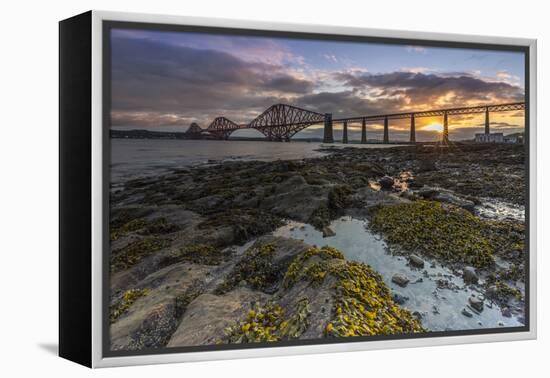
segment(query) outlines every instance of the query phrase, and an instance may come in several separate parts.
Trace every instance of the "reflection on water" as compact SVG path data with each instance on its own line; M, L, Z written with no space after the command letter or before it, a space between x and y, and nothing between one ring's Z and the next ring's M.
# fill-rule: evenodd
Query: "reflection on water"
M321 233L308 224L291 222L274 231L274 235L301 240L308 244L320 246L329 245L341 250L348 259L365 263L381 274L386 284L391 288L392 292L408 298L402 306L408 309L421 314L423 326L428 329L434 331L494 328L502 326L519 326L523 325L515 318L503 318L499 307L493 303L490 308L488 300L481 314L476 314L471 309L467 310L474 315L469 318L460 312L467 306L469 296L481 294L466 286L461 278L449 270L425 260L425 268L419 269L409 267L406 257L391 255L388 251L387 244L367 229L368 222L348 217L343 217L332 222L330 228L335 232L335 236L323 238ZM409 278L410 282L406 287L402 288L391 281L392 276L396 273L403 274Z

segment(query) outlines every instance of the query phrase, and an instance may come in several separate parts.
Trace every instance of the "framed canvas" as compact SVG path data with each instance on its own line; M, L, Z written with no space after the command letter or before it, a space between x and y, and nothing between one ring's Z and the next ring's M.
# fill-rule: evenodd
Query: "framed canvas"
M443 34L91 11L60 22L60 356L87 366L99 367L296 354L529 339L536 337L536 40Z

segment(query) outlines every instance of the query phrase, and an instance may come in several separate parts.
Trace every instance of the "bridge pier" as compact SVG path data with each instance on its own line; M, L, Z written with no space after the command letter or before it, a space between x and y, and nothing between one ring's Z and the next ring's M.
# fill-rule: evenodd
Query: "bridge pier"
M412 115L411 113L411 118L410 135L410 143L415 143L415 117L414 113Z
M487 107L485 111L485 133L486 135L490 134L490 123L489 112L489 108Z
M332 114L330 113L325 113L324 118L324 134L323 143L334 143L333 132Z
M348 142L348 128L347 121L344 121L343 124L343 137L342 142L343 144L347 144Z
M384 130L383 143L387 144L388 142L389 144L389 121L387 116L385 116L384 119Z
M361 140L361 144L365 144L367 143L366 126L366 120L364 117L362 120L362 125Z
M444 144L448 144L449 140L448 123L448 116L447 112L444 112L443 132L442 137L442 143Z

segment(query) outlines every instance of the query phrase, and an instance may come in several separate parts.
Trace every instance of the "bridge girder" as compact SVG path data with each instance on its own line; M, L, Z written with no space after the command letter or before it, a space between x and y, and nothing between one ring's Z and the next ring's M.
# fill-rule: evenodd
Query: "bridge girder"
M324 115L316 112L285 104L275 104L262 113L247 125L248 128L252 128L257 130L266 136L269 140L284 141L288 141L294 135L300 131L314 124L320 123L324 122Z

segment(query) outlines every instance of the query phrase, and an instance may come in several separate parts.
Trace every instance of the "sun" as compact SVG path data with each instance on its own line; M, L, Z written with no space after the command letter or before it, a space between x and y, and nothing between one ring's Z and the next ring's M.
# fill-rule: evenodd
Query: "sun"
M428 125L423 127L422 129L424 130L431 131L435 131L439 133L443 132L443 125L442 125L439 123L432 123Z

